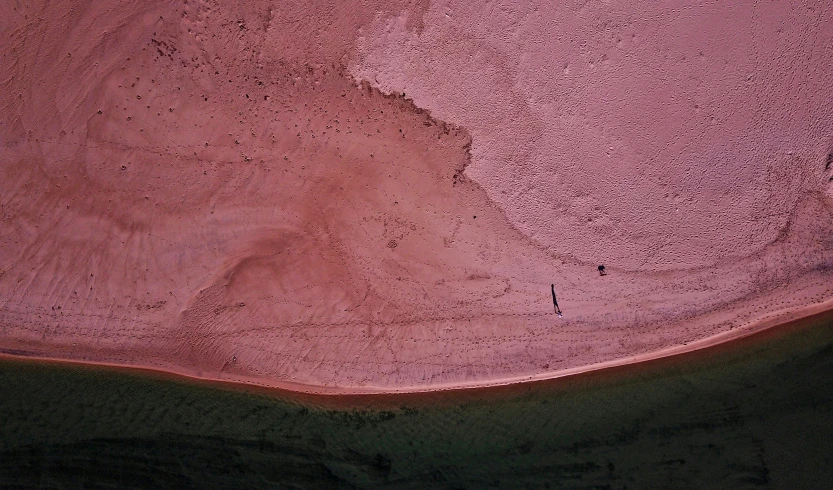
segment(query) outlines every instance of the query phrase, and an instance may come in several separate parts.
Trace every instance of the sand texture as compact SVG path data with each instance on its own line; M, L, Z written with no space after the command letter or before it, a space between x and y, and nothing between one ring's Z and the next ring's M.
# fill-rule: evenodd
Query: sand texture
M318 391L411 391L541 378L670 353L735 337L833 306L833 30L833 7L824 2L633 5L627 2L275 2L37 1L0 5L0 351L11 354L155 368L208 378ZM554 283L564 318L554 316L550 285Z

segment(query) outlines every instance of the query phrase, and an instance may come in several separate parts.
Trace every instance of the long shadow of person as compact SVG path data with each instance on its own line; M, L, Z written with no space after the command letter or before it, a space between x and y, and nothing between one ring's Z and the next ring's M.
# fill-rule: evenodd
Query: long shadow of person
M554 284L551 284L551 287L552 297L554 305L555 313L560 317L562 316L562 312L559 307L557 302L556 295L554 289Z

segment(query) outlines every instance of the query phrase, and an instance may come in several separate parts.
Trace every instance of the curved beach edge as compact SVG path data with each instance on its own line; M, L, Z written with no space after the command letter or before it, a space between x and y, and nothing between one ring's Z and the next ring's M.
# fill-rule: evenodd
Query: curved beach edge
M250 389L288 396L301 395L332 399L341 397L410 395L463 392L493 388L502 388L541 382L576 378L582 375L595 374L614 369L641 366L654 362L708 350L764 333L775 332L792 325L801 324L828 317L833 321L833 299L799 309L779 311L740 327L692 342L662 349L648 353L592 364L543 373L455 383L393 387L353 386L329 386L251 377L230 376L214 377L202 375L179 368L164 368L139 364L124 364L62 358L0 350L0 360L44 364L102 368L130 373L155 375L181 381L201 383L228 389Z

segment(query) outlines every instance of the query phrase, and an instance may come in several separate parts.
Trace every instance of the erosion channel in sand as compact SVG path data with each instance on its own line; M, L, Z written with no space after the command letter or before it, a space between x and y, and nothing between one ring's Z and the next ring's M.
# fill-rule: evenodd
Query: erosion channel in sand
M199 377L326 393L421 391L542 379L692 350L829 308L833 296L832 91L823 75L833 72L833 35L823 30L833 13L815 4L761 6L751 11L715 6L666 11L661 5L640 7L539 6L530 1L485 16L439 2L416 6L411 2L332 6L246 1L233 6L210 2L112 2L105 6L68 2L0 6L0 65L9 67L0 80L0 350L29 356L159 369ZM703 20L749 26L710 37L694 29ZM554 316L549 284L555 284L564 318ZM548 46L547 56L534 54L538 40Z

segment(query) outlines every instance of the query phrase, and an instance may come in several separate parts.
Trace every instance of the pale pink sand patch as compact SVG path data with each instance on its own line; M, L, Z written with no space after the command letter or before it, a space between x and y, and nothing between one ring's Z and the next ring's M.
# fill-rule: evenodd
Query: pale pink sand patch
M467 127L473 137L473 163L467 172L503 210L518 229L549 250L589 262L610 263L631 270L664 270L709 265L730 257L746 257L778 238L802 194L831 191L825 160L833 150L833 99L830 78L833 74L833 31L824 27L833 21L833 8L821 2L786 3L618 2L511 2L439 0L430 4L421 32L408 28L408 12L396 17L383 16L363 31L352 71L358 80L368 80L388 93L403 93L439 118Z

